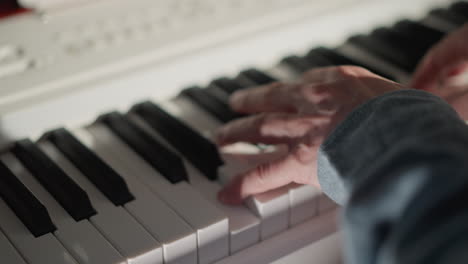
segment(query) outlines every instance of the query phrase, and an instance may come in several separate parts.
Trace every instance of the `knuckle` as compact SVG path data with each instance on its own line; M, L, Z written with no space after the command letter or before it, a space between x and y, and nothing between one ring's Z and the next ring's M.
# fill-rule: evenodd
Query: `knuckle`
M369 74L370 72L366 69L362 67L358 66L350 65L342 65L336 67L336 71L343 76L349 77L353 77L357 75Z
M312 178L313 172L313 168L312 170L311 166L313 162L313 157L310 150L301 149L299 150L294 151L293 156L293 157L298 164L295 173L293 174L293 178L292 180L297 183L304 184L306 184L310 182Z
M264 94L263 94L265 101L269 102L273 102L277 96L278 92L278 91L282 86L279 85L279 83L272 85L266 87L265 90Z
M310 147L305 144L301 143L296 146L292 153L295 160L302 165L306 165L310 163L312 160L313 156L313 152Z
M300 144L292 151L292 157L297 165L295 172L292 177L294 182L302 184L307 184L311 182L314 172L314 162L316 158L315 149L305 144Z
M301 97L304 97L310 94L311 91L313 91L312 85L308 84L301 84L303 85L298 85L294 87L294 93Z

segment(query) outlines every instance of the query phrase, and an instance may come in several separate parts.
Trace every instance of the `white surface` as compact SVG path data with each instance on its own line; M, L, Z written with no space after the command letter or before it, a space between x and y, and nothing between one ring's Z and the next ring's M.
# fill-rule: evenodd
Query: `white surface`
M79 5L93 0L18 0L18 4L19 2L22 7L28 8L32 8L42 12L55 9L58 8L68 8L75 7Z
M44 141L40 143L41 149L59 166L64 170L66 174L78 184L88 195L92 204L98 213L90 218L89 220L128 261L136 264L163 263L163 256L162 247L123 207L114 205L56 148L49 141Z
M55 12L45 12L40 15L28 14L11 19L8 26L0 27L1 36L10 36L2 44L14 43L25 51L25 57L32 60L35 66L19 75L12 75L2 79L0 84L8 88L4 90L0 102L0 110L7 104L33 96L37 100L47 93L52 94L59 90L100 78L113 75L166 59L170 56L179 55L198 46L229 39L236 35L254 32L286 19L297 19L298 13L294 8L307 6L316 9L326 9L335 4L347 2L346 0L332 0L325 4L321 1L273 1L269 0L251 1L241 1L219 0L214 1L196 0L151 1L147 0L113 0L111 1L97 1L93 3ZM246 21L250 21L249 27L238 27ZM24 33L18 35L19 27ZM288 13L291 9L296 11L292 14ZM277 18L271 22L271 17Z
M289 190L290 214L289 225L293 226L317 215L318 214L319 200L320 191L315 188L311 186L305 185L293 185Z
M17 264L27 264L24 260L16 250L14 246L10 243L5 235L0 231L0 256L2 257L2 261L6 263Z
M18 49L17 47L5 45L6 46L0 47L0 79L5 76L10 75L17 74L27 70L30 65L30 61L23 57L22 50Z
M125 263L126 259L121 256L117 251L87 220L83 220L76 222L58 203L26 169L22 165L13 155L8 153L1 156L1 159L27 188L33 193L36 197L48 210L49 214L57 229L54 234L75 259L82 263L98 264L107 263Z
M86 130L82 129L73 131L73 134L124 178L131 192L137 198L133 201L128 203L123 206L163 245L164 250L163 255L166 263L197 263L197 243L195 231L163 201L152 193L150 189L138 180L135 173L126 168L122 162L116 156L116 152L124 156L126 155L118 149L109 148L105 141L101 141L96 138Z

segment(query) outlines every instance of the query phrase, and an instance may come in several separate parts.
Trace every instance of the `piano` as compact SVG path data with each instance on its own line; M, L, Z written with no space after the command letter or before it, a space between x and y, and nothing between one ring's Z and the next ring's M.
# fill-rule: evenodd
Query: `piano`
M321 192L309 186L292 185L251 197L241 207L226 206L217 201L216 194L230 177L257 164L234 158L238 152L269 155L269 147L238 144L226 153L218 151L211 138L217 127L240 116L227 107L227 97L234 91L275 81L291 81L313 67L350 64L362 66L393 80L406 83L425 52L445 35L468 21L468 2L441 0L386 1L382 0L177 0L165 1L143 0L19 0L0 5L0 262L9 264L168 263L301 263L334 264L343 263L339 226L339 208Z

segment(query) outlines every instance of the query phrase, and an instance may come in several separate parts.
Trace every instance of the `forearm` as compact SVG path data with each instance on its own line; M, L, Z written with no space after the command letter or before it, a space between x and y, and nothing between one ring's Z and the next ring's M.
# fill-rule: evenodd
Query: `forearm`
M468 168L464 165L468 159L468 129L452 109L441 100L426 93L412 90L406 90L386 94L367 103L356 110L334 131L322 146L318 162L320 182L324 191L341 204L345 204L344 226L348 259L355 263L378 263L383 260L392 263L429 263L423 260L432 252L431 248L441 250L444 242L440 234L449 222L456 222L466 211L460 202L468 191ZM468 220L450 224L449 230L464 228ZM446 239L451 235L446 232ZM426 244L422 249L420 243Z

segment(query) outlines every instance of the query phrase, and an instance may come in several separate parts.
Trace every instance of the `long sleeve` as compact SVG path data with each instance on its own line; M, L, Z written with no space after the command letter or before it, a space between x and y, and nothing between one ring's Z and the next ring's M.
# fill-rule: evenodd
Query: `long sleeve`
M346 262L354 264L381 263L417 264L422 263L468 263L468 127L450 106L437 97L425 92L414 90L402 90L385 94L366 103L351 113L336 129L320 147L318 162L318 175L323 191L336 201L344 206L342 219L343 226Z

